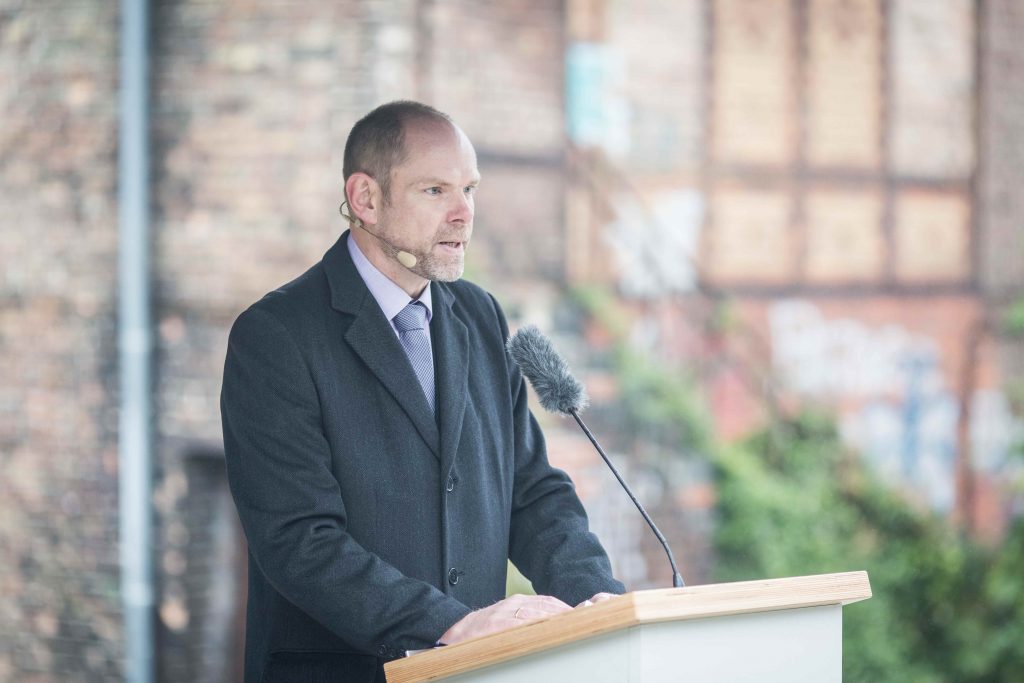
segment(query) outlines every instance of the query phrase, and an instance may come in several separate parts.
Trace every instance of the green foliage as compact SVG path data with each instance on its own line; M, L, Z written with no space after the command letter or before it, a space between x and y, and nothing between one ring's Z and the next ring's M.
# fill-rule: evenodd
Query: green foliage
M1024 557L1024 524L1018 523L1003 546L994 549L979 546L959 535L944 519L914 507L902 496L874 479L858 458L844 452L828 417L805 415L722 451L716 461L719 515L715 539L720 579L731 580L799 575L861 569L869 571L875 597L844 609L844 676L847 681L941 682L946 681L1018 681L1024 668L1024 591L1020 574Z
M1012 303L1004 316L1004 326L1006 333L1012 336L1024 336L1024 297L1021 297Z
M618 404L628 432L670 449L705 450L711 440L710 427L711 422L689 377L669 372L649 359L625 348L618 348L614 355L614 366L619 378Z
M1020 416L1024 415L1024 379L1011 379L1006 383L1005 391L1010 407L1014 414Z
M611 334L617 344L622 344L628 335L629 321L624 311L613 294L606 288L594 286L581 286L572 290L571 295L574 302L581 307L586 314L594 319Z
M1024 681L1024 519L1018 520L1002 544L992 549L964 537L944 518L915 506L906 496L877 480L859 456L842 448L832 416L808 413L772 425L743 443L726 446L715 443L710 416L702 405L694 382L682 370L667 370L633 351L628 344L629 316L608 291L592 289L574 291L575 302L607 331L613 341L606 357L618 380L619 394L612 409L620 430L638 442L678 457L699 453L715 467L717 500L714 538L718 580L736 580L803 575L865 569L870 575L874 597L844 608L844 680L852 682L942 683ZM710 328L726 333L734 326L727 302L716 309ZM1024 335L1024 299L1006 317L1006 330Z
M664 364L634 350L626 340L630 324L627 314L609 291L599 288L578 288L573 293L575 301L608 332L613 341L606 358L618 381L618 392L614 408L618 432L674 452L693 451L704 452L712 442L711 418L699 398L699 393L692 378L682 371L666 369Z

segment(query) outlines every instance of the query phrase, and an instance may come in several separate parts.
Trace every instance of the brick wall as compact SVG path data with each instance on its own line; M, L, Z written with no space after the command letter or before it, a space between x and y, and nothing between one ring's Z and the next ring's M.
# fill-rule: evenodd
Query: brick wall
M158 666L163 680L222 680L231 673L234 635L222 631L238 609L238 560L222 470L213 460L192 457L220 447L218 396L227 329L244 306L314 263L341 233L341 152L350 125L375 104L402 97L424 98L453 113L477 142L487 183L481 192L476 272L520 269L521 278L558 276L561 259L561 4L535 1L495 6L461 2L252 3L252 2L153 1L152 115L157 411L156 473ZM119 28L115 2L25 2L7 0L0 4L0 101L4 123L0 135L0 209L3 213L0 333L0 455L6 476L0 481L0 534L5 562L0 567L0 680L117 679L122 672L117 545L116 337L116 88ZM545 259L533 264L527 242L545 244ZM481 45L495 47L486 61L473 58Z
M0 472L0 681L118 680L121 672L121 622L118 579L115 292L117 218L116 195L116 87L118 32L116 2L0 1L0 226Z
M979 138L980 153L977 191L979 242L976 255L981 290L996 317L1002 315L1008 305L1024 296L1024 203L1020 189L1024 184L1024 46L1019 39L1024 27L1024 6L1009 0L991 0L982 5L981 20L982 39ZM994 340L1001 375L1014 379L1018 393L1024 384L1024 349L1019 339L1000 337ZM1005 516L1005 508L978 512L980 523ZM991 482L989 487L998 489L1003 483Z
M1024 196L1019 189L1024 186L1024 50L1019 39L1024 27L1024 7L1011 0L991 0L983 4L982 19L981 104L979 190L979 225L980 229L979 278L987 294L996 299L1005 298L1009 292L1024 288L1024 232L1021 227L1024 210Z

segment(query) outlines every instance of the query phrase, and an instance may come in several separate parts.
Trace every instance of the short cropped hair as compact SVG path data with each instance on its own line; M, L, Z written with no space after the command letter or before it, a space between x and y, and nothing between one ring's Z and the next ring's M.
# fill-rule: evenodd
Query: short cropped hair
M346 182L353 173L360 172L368 174L375 179L381 188L385 202L389 201L392 168L406 160L405 133L407 125L414 122L445 122L453 126L452 119L446 114L428 105L413 101L401 100L379 106L358 121L349 133L344 152L343 175Z

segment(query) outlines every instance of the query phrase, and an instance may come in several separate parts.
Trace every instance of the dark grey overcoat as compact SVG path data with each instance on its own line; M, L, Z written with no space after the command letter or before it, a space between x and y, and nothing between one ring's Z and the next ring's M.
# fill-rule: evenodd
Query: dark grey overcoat
M437 391L435 420L396 336L350 259L345 233L318 264L292 282L268 294L238 317L230 334L221 401L225 449L230 486L249 545L250 569L246 643L246 681L382 681L381 663L410 649L429 647L459 618L504 597L508 557L531 579L537 590L573 605L600 591L622 592L566 474L548 465L542 433L529 411L525 383L503 348L509 329L492 296L469 282L432 283L433 311L431 330Z

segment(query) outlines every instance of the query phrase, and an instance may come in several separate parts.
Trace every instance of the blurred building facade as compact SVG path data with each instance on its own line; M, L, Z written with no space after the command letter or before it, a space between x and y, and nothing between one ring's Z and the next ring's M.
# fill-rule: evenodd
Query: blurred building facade
M838 411L845 441L872 459L884 475L933 508L958 516L975 532L997 538L1013 504L1002 487L1022 428L1005 390L1006 380L1019 379L1023 353L1018 336L1007 334L1006 315L1024 287L1024 237L1018 188L1023 178L1021 55L1014 43L1023 10L1013 3L822 0L774 2L684 2L598 3L570 50L569 75L586 86L568 90L568 119L574 140L590 151L576 164L569 204L572 243L568 259L570 280L612 284L633 304L639 341L654 353L699 366L720 434L735 437L764 419L765 392L785 403L825 404ZM705 331L725 301L741 330L727 339Z
M1009 445L1020 428L1008 407L1004 380L1021 374L1021 351L1000 334L1000 315L1024 285L1024 124L1024 11L1013 0L916 2L912 0L565 0L354 0L339 2L153 0L151 52L154 256L158 670L161 681L230 680L238 676L245 552L222 471L218 398L227 330L242 308L318 260L341 232L341 152L350 125L376 104L396 98L420 98L452 114L475 142L484 176L468 276L494 290L513 318L550 328L600 400L602 375L586 363L596 333L564 322L566 287L610 286L631 313L636 346L667 363L696 367L721 436L735 438L763 419L765 385L786 400L825 402L839 410L846 439L926 502L995 535L1007 512L998 488ZM117 91L119 20L116 4L105 0L0 0L0 267L0 681L119 680L123 671L117 547ZM585 441L557 420L546 420L553 460L571 471L620 572L634 589L665 582L668 573ZM669 487L637 468L640 487L654 498L691 583L706 575L709 558L696 519L707 521L714 494L699 476ZM745 332L727 339L707 333L710 309L728 299Z

